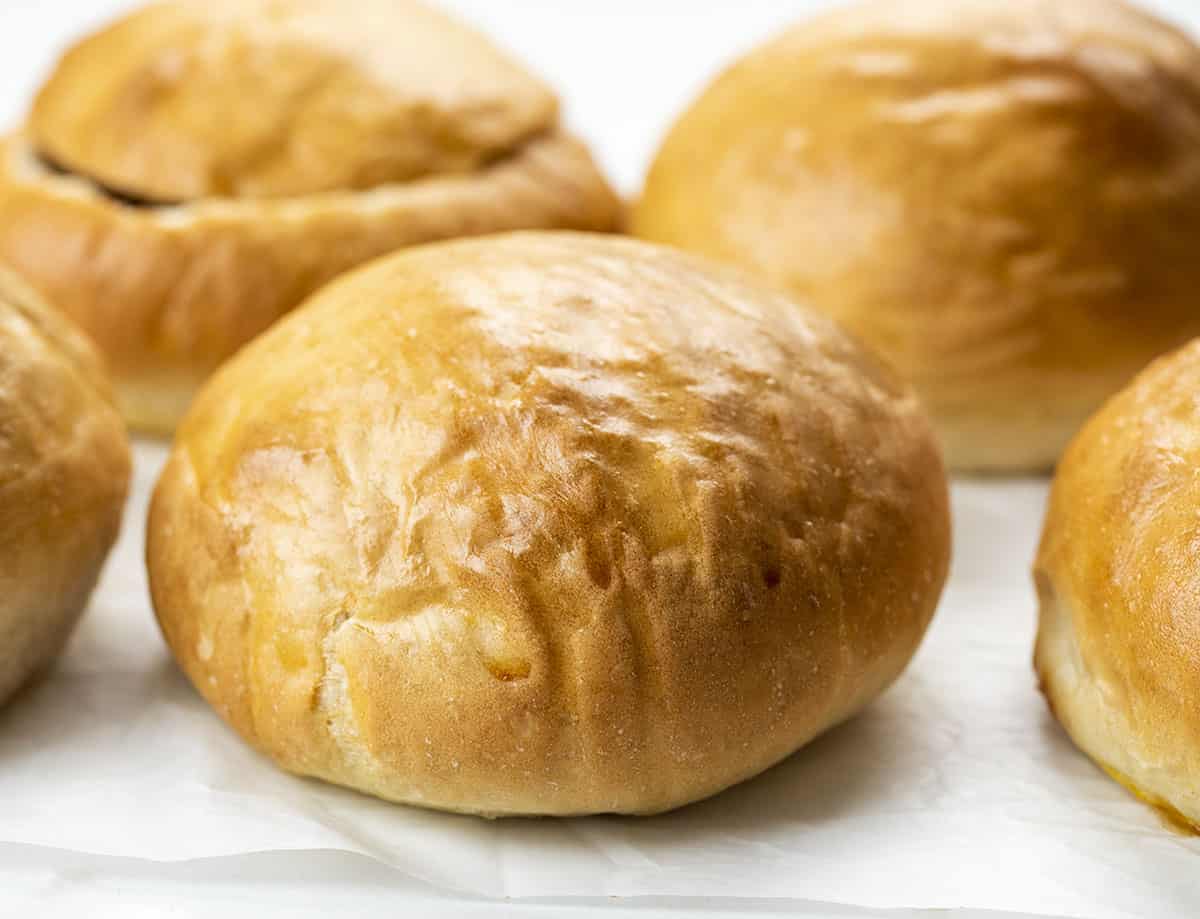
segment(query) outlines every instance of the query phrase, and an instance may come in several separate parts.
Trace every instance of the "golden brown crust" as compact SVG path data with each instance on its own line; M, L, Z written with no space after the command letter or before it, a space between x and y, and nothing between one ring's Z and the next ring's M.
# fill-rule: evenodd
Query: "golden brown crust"
M474 31L412 0L177 0L150 5L86 39L66 54L38 97L25 130L0 142L0 254L95 338L115 376L119 406L134 427L162 434L172 431L199 383L222 361L331 278L381 254L433 240L527 228L615 231L623 217L621 205L584 147L559 128L554 94Z
M93 349L84 338L13 275L0 268L0 625L0 703L6 700L57 655L85 605L117 533L130 471L127 439Z
M212 199L172 208L140 208L123 205L81 178L54 173L40 163L21 134L0 143L0 254L86 330L99 345L115 374L119 403L131 425L166 433L173 429L197 386L219 363L331 278L378 255L429 240L535 226L609 230L618 220L619 204L581 143L558 133L531 142L517 155L472 174L437 177L377 189L275 201Z
M553 93L475 31L413 0L177 0L146 6L81 41L66 54L38 96L30 116L30 133L39 150L71 169L116 189L152 200L176 202L215 197L294 197L330 191L361 190L438 174L471 172L518 149L530 138L555 127L558 103Z
M1041 605L1035 664L1055 714L1078 745L1146 800L1175 811L1192 824L1200 824L1200 721L1195 702L1200 694L1200 570L1196 563L1200 532L1197 510L1200 505L1200 412L1195 401L1200 388L1200 345L1199 341L1153 364L1091 419L1065 453L1055 481L1035 571Z
M632 223L636 234L744 265L833 315L882 352L915 386L933 415L952 468L984 470L1038 469L1050 466L1083 420L1149 360L1200 333L1194 299L1200 272L1200 51L1184 35L1125 4L1106 0L918 0L901 4L877 0L831 13L786 33L726 71L674 127L652 168Z
M151 506L147 552L154 605L167 641L196 687L241 734L285 767L402 802L484 814L661 811L707 795L757 773L866 704L901 672L925 631L945 578L949 546L946 486L932 434L911 393L830 322L690 256L621 238L542 232L426 246L389 258L335 282L225 365L202 392L183 425Z

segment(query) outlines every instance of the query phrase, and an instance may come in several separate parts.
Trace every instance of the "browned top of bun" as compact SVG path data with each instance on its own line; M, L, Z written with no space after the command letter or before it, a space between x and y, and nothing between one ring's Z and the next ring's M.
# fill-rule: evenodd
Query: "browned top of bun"
M652 169L632 222L636 234L744 265L836 317L880 351L914 385L929 409L954 467L999 470L1049 468L1086 417L1151 359L1200 333L1194 295L1200 279L1200 49L1182 33L1127 4L1106 0L878 0L840 8L786 31L724 72L671 130Z
M29 123L38 150L59 164L126 194L173 203L205 197L278 197L370 188L436 174L469 172L506 155L556 123L558 105L552 92L474 30L415 0L178 0L146 6L80 42L66 54L36 99Z
M467 240L408 250L336 281L220 369L186 418L153 502L148 551L155 608L170 646L199 690L243 735L287 767L401 801L477 813L651 812L703 797L763 769L868 702L906 666L934 610L946 570L949 545L945 478L927 423L910 392L833 323L739 277L672 250L620 238L543 232Z

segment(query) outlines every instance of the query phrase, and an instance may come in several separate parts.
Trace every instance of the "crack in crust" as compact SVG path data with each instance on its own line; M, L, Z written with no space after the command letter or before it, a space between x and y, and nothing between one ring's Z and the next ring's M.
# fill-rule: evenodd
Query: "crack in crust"
M115 374L120 408L135 427L156 432L169 432L183 414L193 392L212 369L335 276L384 253L440 239L532 227L609 231L619 226L621 206L583 145L556 130L532 139L516 153L471 174L441 176L368 190L274 200L209 198L180 204L134 207L105 195L96 185L79 176L56 173L40 162L23 134L0 142L0 259L7 260L86 331L100 347Z

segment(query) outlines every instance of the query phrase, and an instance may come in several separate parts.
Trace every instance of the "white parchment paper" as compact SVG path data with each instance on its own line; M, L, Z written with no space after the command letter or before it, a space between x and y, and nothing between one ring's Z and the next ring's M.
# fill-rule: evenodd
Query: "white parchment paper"
M1039 530L1045 483L966 483L955 485L956 553L952 579L930 635L907 675L869 711L768 773L714 799L659 818L483 821L394 806L282 773L243 745L202 702L175 668L158 634L148 603L142 560L144 506L165 450L139 444L135 490L123 534L94 602L58 669L0 714L0 861L26 846L161 862L302 850L336 850L370 856L429 889L474 898L718 897L777 904L785 900L881 908L967 908L1095 919L1200 915L1200 841L1173 833L1078 754L1053 722L1035 689L1030 663L1035 606L1027 572Z

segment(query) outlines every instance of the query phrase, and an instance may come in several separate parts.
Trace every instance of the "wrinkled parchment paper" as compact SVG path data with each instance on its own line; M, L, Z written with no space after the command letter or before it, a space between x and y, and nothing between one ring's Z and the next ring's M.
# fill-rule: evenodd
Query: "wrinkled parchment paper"
M950 585L928 638L908 674L867 712L761 777L708 801L660 818L484 821L399 807L281 773L241 743L200 700L174 666L157 632L148 602L142 558L145 503L165 451L145 443L137 448L136 482L123 536L87 615L57 670L0 714L0 862L63 849L86 866L88 855L165 862L245 855L244 872L279 872L278 853L295 850L298 865L317 850L364 854L420 886L446 896L527 898L682 897L891 908L965 908L1096 919L1200 915L1200 841L1175 834L1078 754L1053 722L1035 689L1030 663L1035 606L1027 572L1039 529L1045 483L962 482L955 486L956 556Z

